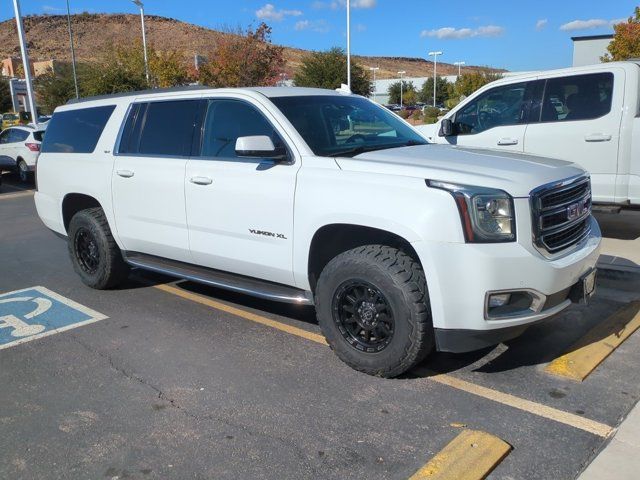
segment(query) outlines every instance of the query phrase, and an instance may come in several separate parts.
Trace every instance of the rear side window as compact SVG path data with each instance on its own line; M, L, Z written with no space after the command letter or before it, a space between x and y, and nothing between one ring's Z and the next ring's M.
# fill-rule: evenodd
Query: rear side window
M23 130L15 129L14 128L13 136L13 138L12 136L14 142L24 142L29 136L29 132Z
M602 117L611 111L614 77L610 71L603 73L579 75L555 78L547 80L543 102L541 120L543 122L554 122L586 120Z
M196 119L200 102L199 100L181 100L179 101L162 101L133 105L126 121L119 149L119 154L133 154L165 156L190 156Z
M55 113L47 128L47 132L43 142L41 152L46 153L92 153L94 150L107 122L113 113L115 106L102 106L90 108L72 110Z

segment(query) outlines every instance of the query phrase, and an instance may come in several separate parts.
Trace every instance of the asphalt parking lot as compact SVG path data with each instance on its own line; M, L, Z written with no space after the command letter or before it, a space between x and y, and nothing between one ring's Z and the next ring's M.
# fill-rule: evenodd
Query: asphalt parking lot
M0 478L125 478L200 479L249 478L408 479L464 429L486 432L506 441L513 449L491 473L490 479L574 479L590 461L640 398L640 333L630 336L581 382L550 374L545 368L621 308L640 298L640 277L625 273L599 276L597 294L590 306L575 306L549 321L533 326L519 339L489 350L463 355L434 354L408 375L392 380L369 377L347 368L321 340L313 309L276 304L136 271L126 286L114 291L95 291L85 287L71 268L64 242L48 231L37 217L31 194L9 180L0 187L0 308L10 299L43 297L52 305L46 321L56 326L9 342L6 313L0 313ZM13 313L22 319L41 304ZM640 224L640 212L631 220Z

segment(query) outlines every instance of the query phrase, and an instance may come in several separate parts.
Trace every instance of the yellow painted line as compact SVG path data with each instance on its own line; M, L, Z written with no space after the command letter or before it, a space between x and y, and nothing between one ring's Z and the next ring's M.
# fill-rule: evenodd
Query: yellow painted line
M420 368L415 371L421 372L427 375L427 379L488 400L515 408L534 415L561 423L606 438L613 432L613 428L605 424L515 396L465 381L449 375L439 374ZM204 296L192 293L168 284L161 284L154 287L163 291L260 324L327 346L325 338L321 335L317 334L270 319L223 303Z
M568 412L560 410L538 403L469 382L449 375L439 374L434 374L426 378L438 383L511 407L522 411L585 431L604 438L608 437L613 432L613 428L608 425ZM434 373L423 369L417 369L427 374Z
M168 284L155 285L156 288L166 292L216 309L278 330L310 340L324 345L328 345L324 337L321 335L279 322L267 318L211 299L204 296L192 293Z
M481 480L486 478L504 458L508 455L512 448L508 443L493 435L480 431L464 430L419 470L408 479L411 480Z
M15 198L30 196L34 196L34 191L30 190L31 191L24 191L12 193L2 194L0 194L0 200L10 199Z
M640 327L640 300L628 304L616 312L605 321L597 325L588 332L561 356L551 362L544 370L548 373L581 382L594 370L618 347L632 334Z

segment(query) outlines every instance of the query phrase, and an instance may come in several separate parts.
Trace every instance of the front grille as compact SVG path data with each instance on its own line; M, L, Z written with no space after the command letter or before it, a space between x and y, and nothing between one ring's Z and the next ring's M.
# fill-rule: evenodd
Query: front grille
M552 254L560 252L577 244L590 234L592 198L590 180L588 176L581 176L576 178L548 185L535 189L531 194L531 202L533 225L534 242L537 248Z

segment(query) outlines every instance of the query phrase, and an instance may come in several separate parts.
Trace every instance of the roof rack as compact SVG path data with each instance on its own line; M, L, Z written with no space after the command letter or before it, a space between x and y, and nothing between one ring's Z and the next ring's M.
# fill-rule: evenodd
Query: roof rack
M198 85L189 85L185 86L166 88L159 88L136 91L131 91L97 96L85 97L78 99L73 98L67 102L68 105L98 100L109 99L114 99L132 96L159 93L167 93L188 91L203 90L211 88L206 86Z

